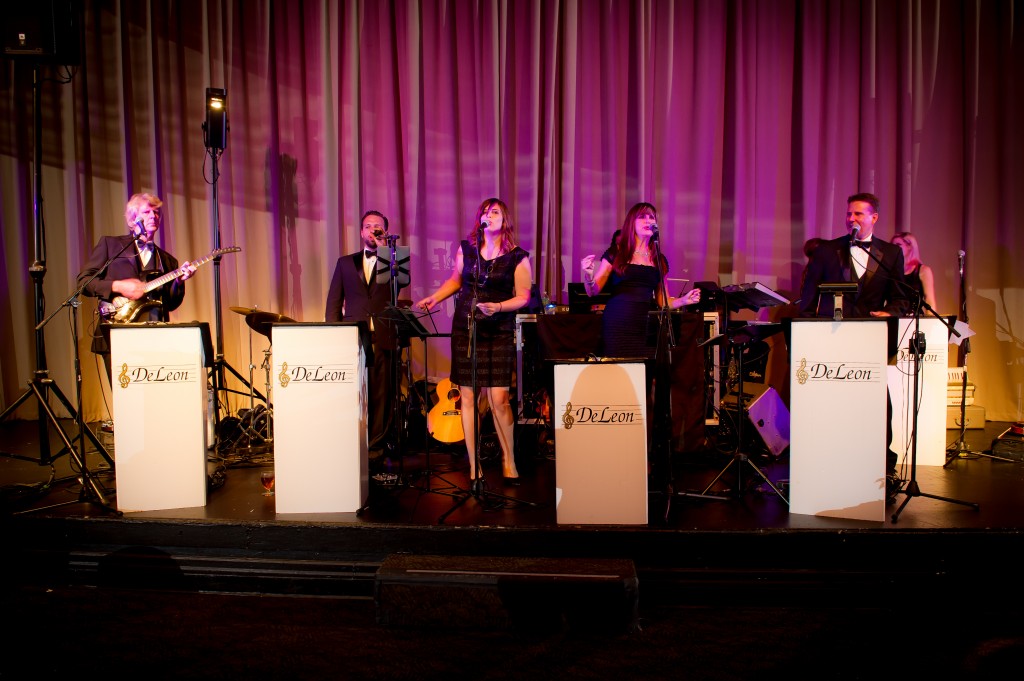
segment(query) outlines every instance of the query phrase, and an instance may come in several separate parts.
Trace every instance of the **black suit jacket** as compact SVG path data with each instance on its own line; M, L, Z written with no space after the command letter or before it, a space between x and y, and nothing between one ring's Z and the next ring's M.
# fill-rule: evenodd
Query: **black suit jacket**
M144 281L179 268L178 261L165 250L155 246L153 257L148 267L144 268L136 247L132 244L105 269L101 269L108 260L124 248L133 239L131 235L101 237L76 280L79 287L95 273L100 275L86 286L84 294L109 302L118 295L112 291L113 281L136 278ZM181 305L185 292L185 283L178 278L149 293L149 298L160 301L161 305L149 311L148 321L169 321L169 313ZM101 325L97 324L93 334L92 351L99 353L109 352L109 345L105 334L101 333Z
M904 283L904 261L901 248L872 235L870 252L865 273L857 282L858 288L856 296L843 296L844 318L865 318L875 311L885 311L896 317L905 314L908 306ZM832 295L819 295L818 286L823 283L849 282L853 280L850 253L850 236L845 236L823 243L814 251L808 263L800 297L800 317L833 317L834 304Z
M378 317L391 302L390 284L378 284L374 275L367 284L363 269L363 251L339 257L330 285L326 303L325 321L365 322L369 324L371 316L375 316L373 340L381 347L392 350L398 346L393 324L388 323L386 319ZM364 348L370 353L368 339L364 338Z

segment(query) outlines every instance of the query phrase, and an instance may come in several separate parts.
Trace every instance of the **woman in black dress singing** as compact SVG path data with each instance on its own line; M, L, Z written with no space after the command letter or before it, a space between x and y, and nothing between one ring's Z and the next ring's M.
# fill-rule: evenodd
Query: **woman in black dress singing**
M652 299L661 307L667 299L670 310L700 302L700 289L693 289L685 296L674 298L669 295L663 278L668 271L668 261L662 254L658 268L654 264L657 227L657 211L651 203L642 202L636 204L628 211L616 241L603 255L596 268L592 254L581 261L586 292L592 296L602 291L610 296L604 309L602 321L603 355L607 357L649 358L653 349L648 344L647 328Z
M473 436L477 402L473 393L474 372L473 354L476 358L476 386L486 394L502 452L503 476L508 484L518 484L518 473L514 457L513 434L514 418L509 398L516 355L514 343L515 311L528 305L532 280L532 272L528 253L515 244L513 218L506 204L497 198L488 198L478 208L474 225L456 253L452 274L435 293L418 302L416 306L428 311L453 294L457 294L451 339L451 382L461 389L461 415L470 464L470 476L474 492L480 492L483 476L477 468L476 445ZM470 353L470 326L471 313L476 332L476 352ZM477 294L476 310L471 310L475 283Z

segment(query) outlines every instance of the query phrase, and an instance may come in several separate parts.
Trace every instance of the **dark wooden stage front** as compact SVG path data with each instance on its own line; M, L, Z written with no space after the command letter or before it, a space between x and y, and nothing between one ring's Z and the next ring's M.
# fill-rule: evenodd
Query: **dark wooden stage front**
M395 486L374 485L369 507L363 513L276 516L273 497L263 497L258 473L272 464L270 455L235 456L220 485L211 489L206 507L115 515L93 501L83 501L67 455L57 457L49 486L50 466L39 466L36 421L0 423L0 480L3 484L3 533L6 570L18 579L63 579L86 584L122 580L210 591L369 596L375 573L387 556L397 553L472 556L632 559L645 597L670 598L693 604L754 599L767 604L826 597L855 603L893 593L925 599L951 585L970 581L969 598L1019 599L1019 588L1006 589L1024 544L1024 465L973 454L953 460L948 467L918 467L917 478L921 492L979 504L979 509L922 496L911 498L896 522L865 522L790 514L785 502L759 480L749 464L734 465L722 480L736 488L736 469L742 471L741 489L726 489L723 500L684 495L701 489L731 460L717 451L678 457L673 488L650 492L650 522L644 526L559 526L555 519L553 454L544 447L520 453L521 487L504 486L497 462L486 463L490 490L505 497L468 498L464 455L433 451L428 465L423 453L409 455L393 471L403 476ZM989 423L986 429L966 431L970 452L985 452L1008 424ZM785 492L788 467L785 455L777 460L758 456L757 463ZM87 465L111 491L115 477L95 452L88 453ZM890 517L905 497L887 509Z

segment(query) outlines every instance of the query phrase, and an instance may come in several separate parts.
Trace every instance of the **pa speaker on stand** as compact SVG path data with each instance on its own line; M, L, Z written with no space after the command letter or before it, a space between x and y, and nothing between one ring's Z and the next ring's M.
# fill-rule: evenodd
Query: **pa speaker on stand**
M774 458L780 457L789 446L790 436L790 416L785 404L774 388L761 383L745 383L744 391L748 407L743 431L748 443L756 448L763 449ZM737 420L742 417L737 407L737 393L734 389L722 401L722 408L727 414L726 423L732 425L734 431ZM753 425L753 431L746 426Z

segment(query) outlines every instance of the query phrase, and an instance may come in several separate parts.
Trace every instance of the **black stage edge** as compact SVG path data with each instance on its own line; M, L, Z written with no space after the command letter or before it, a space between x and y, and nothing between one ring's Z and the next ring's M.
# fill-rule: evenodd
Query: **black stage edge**
M1024 465L982 457L957 459L948 467L919 467L919 480L931 491L980 503L980 511L924 499L917 500L896 525L795 515L769 490L754 488L733 501L673 498L666 516L664 501L656 491L650 496L651 522L643 526L558 526L554 518L554 462L549 453L522 454L523 485L496 491L539 502L537 507L490 511L468 504L441 526L435 520L451 499L415 488L423 455L408 456L405 467L410 486L375 489L376 503L364 514L275 515L272 498L264 497L257 478L266 461L245 462L227 471L223 484L209 491L207 507L109 516L84 502L33 510L76 499L81 489L63 457L55 463L56 478L45 493L28 492L34 481L47 479L50 469L30 459L35 421L2 424L0 468L3 496L4 579L23 584L59 583L241 593L372 598L376 575L389 556L403 554L458 557L630 560L635 565L642 598L693 605L823 603L853 607L880 599L904 599L908 606L941 593L945 599L1005 603L1021 601L1021 590L1007 587L1008 570L1024 545ZM676 464L676 488L698 488L721 468L724 456L713 452L683 456ZM430 467L461 484L466 476L464 454L434 451ZM1007 425L991 423L985 430L968 431L972 451L984 451ZM775 483L789 474L786 459L767 457L759 463ZM93 464L98 455L92 451L88 463L104 484L113 486L113 476ZM485 469L501 464L485 460ZM21 453L7 451L16 443Z

